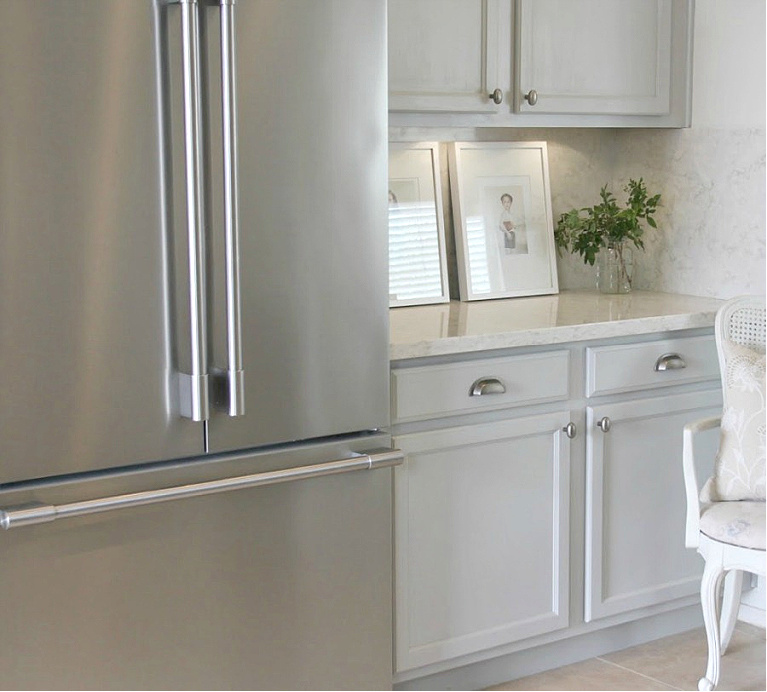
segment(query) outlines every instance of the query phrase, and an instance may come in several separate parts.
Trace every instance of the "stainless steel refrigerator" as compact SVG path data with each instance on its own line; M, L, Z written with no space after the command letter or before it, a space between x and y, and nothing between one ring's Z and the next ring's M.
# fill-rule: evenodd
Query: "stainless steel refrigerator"
M0 526L0 687L57 689L385 688L391 684L391 467L401 461L388 436L385 0L0 0Z

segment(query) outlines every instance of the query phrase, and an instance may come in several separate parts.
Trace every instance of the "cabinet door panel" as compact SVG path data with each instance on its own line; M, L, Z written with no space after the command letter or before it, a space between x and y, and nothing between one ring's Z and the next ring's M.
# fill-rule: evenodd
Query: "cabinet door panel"
M670 112L672 0L519 0L517 41L519 72L518 111L544 113L662 115ZM538 94L538 103L532 106L520 97L534 88Z
M587 408L586 589L585 621L591 620L696 594L699 588L703 564L698 555L684 546L686 504L682 468L682 429L687 422L722 413L720 391L707 391L661 398L646 399ZM697 470L701 482L712 469L718 438L715 431L702 437L696 454L707 461ZM595 424L607 415L613 425L606 434Z
M406 465L395 473L396 657L397 671L407 670L568 626L569 441L561 430L570 418L565 412L542 416L398 436L393 442L407 453Z
M510 80L511 3L507 0L390 0L388 7L389 33L389 110L394 111L494 112L505 106L494 104L488 94L499 87L504 94L504 104L508 101Z

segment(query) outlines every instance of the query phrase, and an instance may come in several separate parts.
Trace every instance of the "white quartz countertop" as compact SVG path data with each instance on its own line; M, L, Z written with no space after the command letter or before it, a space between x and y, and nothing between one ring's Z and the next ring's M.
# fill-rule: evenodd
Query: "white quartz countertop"
M716 299L661 293L637 291L624 295L607 295L592 291L563 291L557 295L469 302L452 301L446 304L391 308L390 313L390 358L396 360L471 352L512 347L541 345L698 328L711 327L717 310L724 302Z

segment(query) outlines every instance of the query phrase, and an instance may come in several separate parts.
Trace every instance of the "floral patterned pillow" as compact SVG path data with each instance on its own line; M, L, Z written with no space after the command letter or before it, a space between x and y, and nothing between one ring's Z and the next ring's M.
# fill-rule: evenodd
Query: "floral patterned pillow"
M710 499L723 501L746 500L765 500L765 353L728 341L724 343L726 368L724 379L724 407L721 426L720 446L716 459Z

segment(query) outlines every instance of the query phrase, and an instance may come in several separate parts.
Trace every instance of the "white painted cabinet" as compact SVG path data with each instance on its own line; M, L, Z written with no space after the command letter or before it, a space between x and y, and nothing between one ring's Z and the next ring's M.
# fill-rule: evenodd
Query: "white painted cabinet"
M689 125L690 107L693 0L484 0L389 0L389 105L391 125L502 126L643 126L679 127Z
M395 471L395 626L396 680L410 680L434 671L582 635L695 605L703 561L684 546L685 502L681 464L682 428L687 422L721 413L721 398L714 334L695 332L652 338L647 336L519 349L469 357L441 358L395 363L392 374L392 411L394 444L406 453L406 463ZM700 439L699 457L713 459L718 441L715 434Z
M672 0L519 0L517 25L519 82L517 101L518 111L525 112L578 114L667 115L670 109L672 29ZM521 96L533 91L538 99L532 104Z
M489 113L499 112L510 96L511 38L511 0L389 0L388 9L389 35L389 107L391 111ZM499 89L495 100L489 95Z
M405 466L395 471L396 669L402 671L469 654L568 626L569 522L569 440L561 430L570 421L567 410L555 413L395 436L394 444L407 453Z
M721 414L721 394L718 390L659 396L622 402L606 403L587 407L585 612L585 622L698 594L703 563L697 553L684 547L686 503L681 465L683 426L690 421ZM699 450L698 459L714 459L718 439L714 430L711 435L698 441L704 448ZM698 470L702 479L710 468Z

